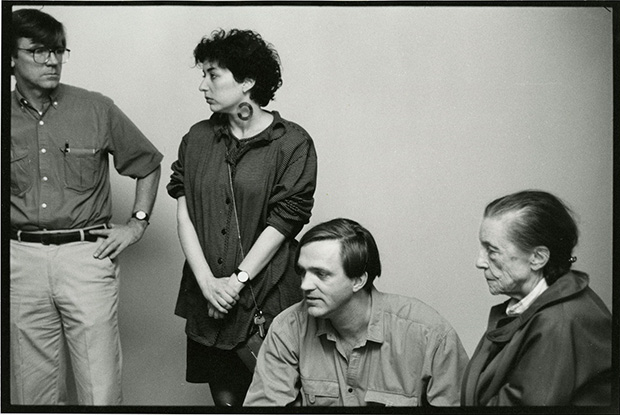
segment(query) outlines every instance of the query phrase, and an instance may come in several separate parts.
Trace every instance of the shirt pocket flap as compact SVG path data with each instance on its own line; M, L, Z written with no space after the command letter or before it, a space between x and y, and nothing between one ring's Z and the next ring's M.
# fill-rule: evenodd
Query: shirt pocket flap
M11 172L10 176L11 182L11 195L22 196L31 188L32 182L31 175L30 160L27 148L23 149L17 149L11 148L10 155L10 162Z
M376 391L368 390L365 396L365 401L368 403L378 403L387 406L418 406L418 398L387 392Z
M314 380L302 379L302 391L309 404L314 405L321 405L334 404L334 400L338 400L340 395L339 386L337 382L321 380Z
M69 148L64 150L67 153L77 157L84 157L93 156L100 151L96 148Z
M12 162L16 162L20 160L25 158L28 154L28 153L27 149L21 149L17 150L12 148L10 152L10 161Z

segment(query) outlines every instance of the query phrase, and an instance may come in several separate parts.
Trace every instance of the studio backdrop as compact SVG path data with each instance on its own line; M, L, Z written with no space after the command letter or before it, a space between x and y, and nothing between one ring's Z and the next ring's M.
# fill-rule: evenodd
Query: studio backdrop
M177 238L174 200L165 191L181 138L191 125L212 115L200 91L201 71L194 66L192 51L201 38L219 28L255 29L279 51L284 83L267 109L279 111L282 116L303 126L315 140L319 163L315 208L309 226L340 216L357 220L375 234L383 264L383 275L377 280L378 289L417 297L439 311L457 330L470 356L485 330L489 308L507 297L490 295L482 272L474 267L479 248L478 231L484 207L493 199L518 190L536 188L558 194L576 213L581 233L575 268L590 273L591 285L611 309L612 297L612 12L602 7L476 7L368 6L190 5L91 5L84 3L57 6L49 3L42 9L65 24L72 56L63 69L63 82L103 93L112 98L164 154L162 179L151 223L142 241L122 253L120 318L124 357L123 393L127 405L210 405L208 386L185 383L185 322L173 314L184 258ZM135 183L112 172L114 220L121 223L129 218Z

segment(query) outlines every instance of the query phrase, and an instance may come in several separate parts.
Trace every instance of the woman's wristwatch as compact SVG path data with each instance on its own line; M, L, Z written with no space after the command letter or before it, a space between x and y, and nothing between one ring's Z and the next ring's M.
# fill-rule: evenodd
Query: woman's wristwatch
M249 274L245 271L241 270L238 268L233 272L235 272L237 279L240 283L244 284L248 282L249 280Z

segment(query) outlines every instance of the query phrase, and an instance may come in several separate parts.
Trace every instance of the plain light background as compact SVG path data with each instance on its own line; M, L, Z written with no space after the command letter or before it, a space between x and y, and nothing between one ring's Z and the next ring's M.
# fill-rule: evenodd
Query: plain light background
M489 308L507 298L490 296L482 273L474 265L479 246L477 236L484 205L502 195L528 188L544 189L561 197L575 210L581 233L575 268L590 273L591 285L611 309L612 289L612 13L604 8L528 7L314 6L277 6L133 5L126 6L48 5L42 8L66 25L71 58L63 70L63 82L100 92L112 98L164 154L162 180L150 227L140 243L127 249L121 259L121 295L120 318L124 357L124 396L127 405L211 405L208 386L185 383L185 323L173 313L184 258L177 239L175 217L176 202L168 196L165 189L180 141L191 125L211 115L198 87L202 74L193 64L192 50L202 37L219 28L254 29L275 46L281 56L284 84L268 107L304 127L314 139L319 159L318 187L311 225L336 217L349 217L365 225L378 240L384 271L376 286L385 291L415 296L437 309L457 330L470 356L485 329ZM131 213L134 182L112 173L115 222L125 222Z

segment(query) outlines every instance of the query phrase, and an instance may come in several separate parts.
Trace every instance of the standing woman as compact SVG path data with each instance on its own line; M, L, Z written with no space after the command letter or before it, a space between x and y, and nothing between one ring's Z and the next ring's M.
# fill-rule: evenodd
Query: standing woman
M262 311L267 324L283 309L301 300L300 279L294 269L295 237L310 218L316 184L317 160L313 140L302 127L280 117L279 112L262 109L273 99L275 91L282 85L278 53L255 32L235 29L228 31L220 30L201 40L194 50L195 64L202 69L203 80L199 87L213 113L211 117L192 126L182 140L167 190L177 201L177 218L180 243L186 258L175 314L186 319L187 349L187 382L209 383L215 406L236 406L242 404L252 378L252 371L246 367L236 353L256 328L254 321L257 305Z
M491 308L487 330L474 353L464 375L461 398L464 406L587 406L610 405L612 370L611 314L601 299L589 286L589 277L586 273L570 269L574 261L573 250L578 241L578 229L570 211L561 200L549 193L540 191L521 191L495 200L486 207L479 235L481 247L476 266L483 271L491 294L509 296L508 300Z

